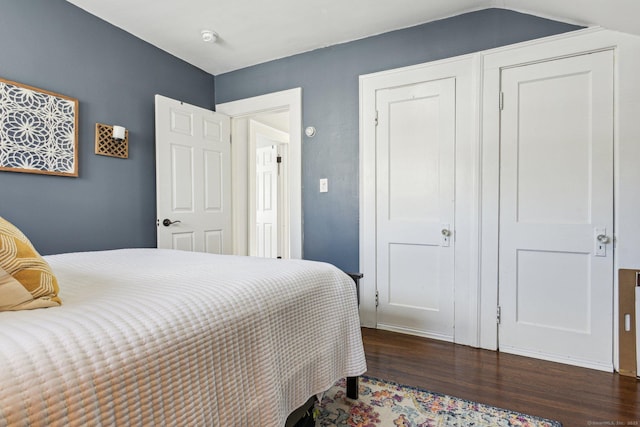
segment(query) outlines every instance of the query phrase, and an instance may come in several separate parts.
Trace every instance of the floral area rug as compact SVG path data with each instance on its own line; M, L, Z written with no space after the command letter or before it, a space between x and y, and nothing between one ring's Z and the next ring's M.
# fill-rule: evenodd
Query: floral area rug
M346 397L346 382L343 378L324 394L323 400L315 405L316 427L341 426L366 427L402 427L469 426L479 427L490 426L551 427L561 427L559 422L522 414L429 391L364 376L360 378L359 400L351 400Z

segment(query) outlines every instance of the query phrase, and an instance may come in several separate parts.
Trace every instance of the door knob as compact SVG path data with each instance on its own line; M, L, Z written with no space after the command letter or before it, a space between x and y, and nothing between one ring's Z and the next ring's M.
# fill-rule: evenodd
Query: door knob
M604 244L606 244L610 242L610 238L606 235L602 234L600 234L596 237L598 241Z
M446 237L449 237L451 234L450 230L445 228L441 230L441 234Z
M162 224L166 227L167 227L173 224L179 223L181 222L180 220L172 221L169 219L164 219L162 222Z

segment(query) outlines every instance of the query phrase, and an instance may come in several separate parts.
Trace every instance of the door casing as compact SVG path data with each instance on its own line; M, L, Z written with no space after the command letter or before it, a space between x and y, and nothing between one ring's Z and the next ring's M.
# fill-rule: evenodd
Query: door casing
M377 273L376 258L376 90L447 78L455 77L456 97L456 108L455 191L455 243L453 248L455 252L454 283L455 290L454 305L454 342L478 346L477 318L478 314L477 251L472 250L478 246L478 218L472 214L478 209L478 153L477 128L478 81L474 71L478 69L477 56L467 55L446 60L372 74L360 76L360 268L364 276L360 281L361 297L360 314L362 326L377 327L376 307Z
M613 229L613 53L609 50L539 62L503 69L501 87L503 104L501 113L499 295L501 318L499 329L499 350L506 352L608 371L612 370L613 246L611 237ZM595 254L596 230L609 238L600 254Z
M482 56L482 112L481 129L482 155L480 228L482 236L479 254L481 258L480 267L480 347L497 350L496 304L498 300L498 258L499 224L497 213L499 206L500 113L499 109L500 77L501 69L530 63L606 50L614 50L614 178L612 183L614 190L614 238L615 253L613 270L637 265L638 251L636 246L638 231L637 226L637 207L640 203L636 185L640 177L637 164L640 147L634 143L640 135L640 125L637 119L640 115L640 107L636 101L640 88L637 74L640 67L640 40L637 36L596 28L591 28L484 52ZM614 369L619 369L618 304L613 303L613 355ZM618 275L614 273L613 282L614 302L618 297Z
M282 91L215 105L217 111L232 117L232 180L234 187L232 198L234 216L233 229L233 254L248 255L248 180L249 138L247 126L238 127L234 124L239 121L261 113L289 110L289 158L288 167L289 207L288 211L289 221L289 258L302 258L302 200L301 167L302 135L302 88L296 88Z

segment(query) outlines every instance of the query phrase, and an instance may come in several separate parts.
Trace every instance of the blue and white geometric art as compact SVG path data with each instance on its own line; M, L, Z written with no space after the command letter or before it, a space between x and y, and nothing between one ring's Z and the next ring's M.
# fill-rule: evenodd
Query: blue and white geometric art
M0 170L10 171L73 176L78 176L77 145L77 120L78 100L18 83L0 79Z

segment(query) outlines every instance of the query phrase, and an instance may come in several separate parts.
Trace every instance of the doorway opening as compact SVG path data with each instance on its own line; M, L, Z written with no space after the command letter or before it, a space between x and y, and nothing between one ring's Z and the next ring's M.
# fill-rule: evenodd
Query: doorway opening
M249 192L249 224L248 228L249 240L249 255L254 256L272 258L289 258L289 233L288 208L289 202L288 175L287 171L289 134L289 110L283 111L262 113L249 118Z
M302 139L301 88L287 90L229 102L216 105L216 111L231 116L232 153L233 209L233 253L239 255L258 254L256 197L257 179L256 148L272 146L279 147L281 180L272 190L280 191L277 233L269 235L279 237L281 244L277 256L284 258L302 258L302 212L301 189L301 149Z

